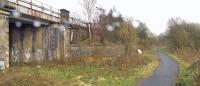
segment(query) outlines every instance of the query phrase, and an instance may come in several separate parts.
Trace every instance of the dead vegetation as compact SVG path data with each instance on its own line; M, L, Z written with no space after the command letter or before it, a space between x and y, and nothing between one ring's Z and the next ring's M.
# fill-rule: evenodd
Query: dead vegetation
M150 73L156 68L157 64L157 63L153 61L158 61L154 58L155 56L151 53L153 52L145 52L144 55L137 55L135 52L132 56L128 57L80 57L68 58L51 62L38 64L39 63L29 63L20 65L9 69L4 73L0 73L0 86L94 86L92 85L99 86L128 86L136 83ZM152 65L153 62L153 67Z

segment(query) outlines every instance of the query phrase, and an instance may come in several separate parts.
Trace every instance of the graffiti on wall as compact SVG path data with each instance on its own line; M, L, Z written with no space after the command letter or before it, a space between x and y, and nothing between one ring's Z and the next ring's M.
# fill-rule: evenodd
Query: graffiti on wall
M31 48L27 49L26 48L24 55L25 53L25 62L30 62L31 52L32 54Z
M4 61L0 61L0 70L1 70L5 69L4 63L5 65Z
M20 59L19 60L20 54L20 53L19 49L15 48L13 48L12 53L13 58L13 62L18 63L19 63Z

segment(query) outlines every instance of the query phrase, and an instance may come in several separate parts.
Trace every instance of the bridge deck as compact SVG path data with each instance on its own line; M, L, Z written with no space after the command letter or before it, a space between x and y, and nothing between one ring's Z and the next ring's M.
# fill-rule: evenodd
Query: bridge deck
M7 0L9 1L8 5L13 7L19 12L24 14L32 16L43 19L53 22L60 22L60 11L56 9L55 9L52 7L44 4L35 0Z
M43 20L55 23L60 23L61 21L60 10L54 8L50 6L40 2L36 0L8 0L8 6L12 7L18 12L21 14L29 16L33 18L39 18ZM77 19L73 17L69 17L69 21L66 22L69 23L69 24L75 26L73 25L78 26L87 27L85 22L79 19Z

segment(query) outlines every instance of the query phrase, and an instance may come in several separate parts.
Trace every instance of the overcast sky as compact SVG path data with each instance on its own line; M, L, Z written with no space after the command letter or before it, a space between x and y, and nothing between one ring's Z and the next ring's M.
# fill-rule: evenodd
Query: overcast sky
M114 7L125 17L131 17L136 20L140 20L145 23L149 27L151 31L157 34L161 33L165 31L167 27L167 22L169 18L176 17L180 17L183 19L190 21L196 22L200 22L200 4L199 0L99 0L97 6L100 6L108 10ZM59 9L64 8L72 12L73 14L78 15L82 15L83 13L82 9L81 4L80 5L81 0L40 0L40 1Z

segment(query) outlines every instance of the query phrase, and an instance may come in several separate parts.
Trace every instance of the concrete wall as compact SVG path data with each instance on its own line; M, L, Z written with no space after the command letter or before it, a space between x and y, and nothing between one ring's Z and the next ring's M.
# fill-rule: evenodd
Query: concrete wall
M12 65L29 62L38 62L38 63L46 61L51 61L55 59L59 60L60 59L66 57L81 57L92 56L90 57L97 56L99 57L104 56L120 56L124 55L124 47L122 46L92 46L72 47L70 44L70 30L65 28L64 26L58 24L54 24L49 26L34 27L34 26L30 24L22 23L22 26L18 27L13 23L9 22L8 18L8 14L6 11L0 10L0 63L3 62L5 66L5 67L9 67L9 63ZM87 30L83 29L73 29L74 35L74 37L72 41L75 43L80 41L80 40L88 37L88 33Z
M80 47L67 47L65 54L66 57L103 57L118 56L123 56L125 52L125 47L123 46L84 46Z
M13 24L10 24L10 51L11 53L10 58L11 64L15 65L16 64L30 62L37 62L50 61L54 59L59 59L64 57L65 45L69 44L69 36L65 34L69 33L68 32L68 30L63 27L59 26L61 25L56 24L49 26L44 26L37 28L36 28L31 25L27 25L25 24L21 27L17 27Z
M9 31L8 16L5 14L9 14L7 12L0 9L0 61L4 63L4 65L3 63L4 67L9 67ZM1 63L0 65L2 65Z

